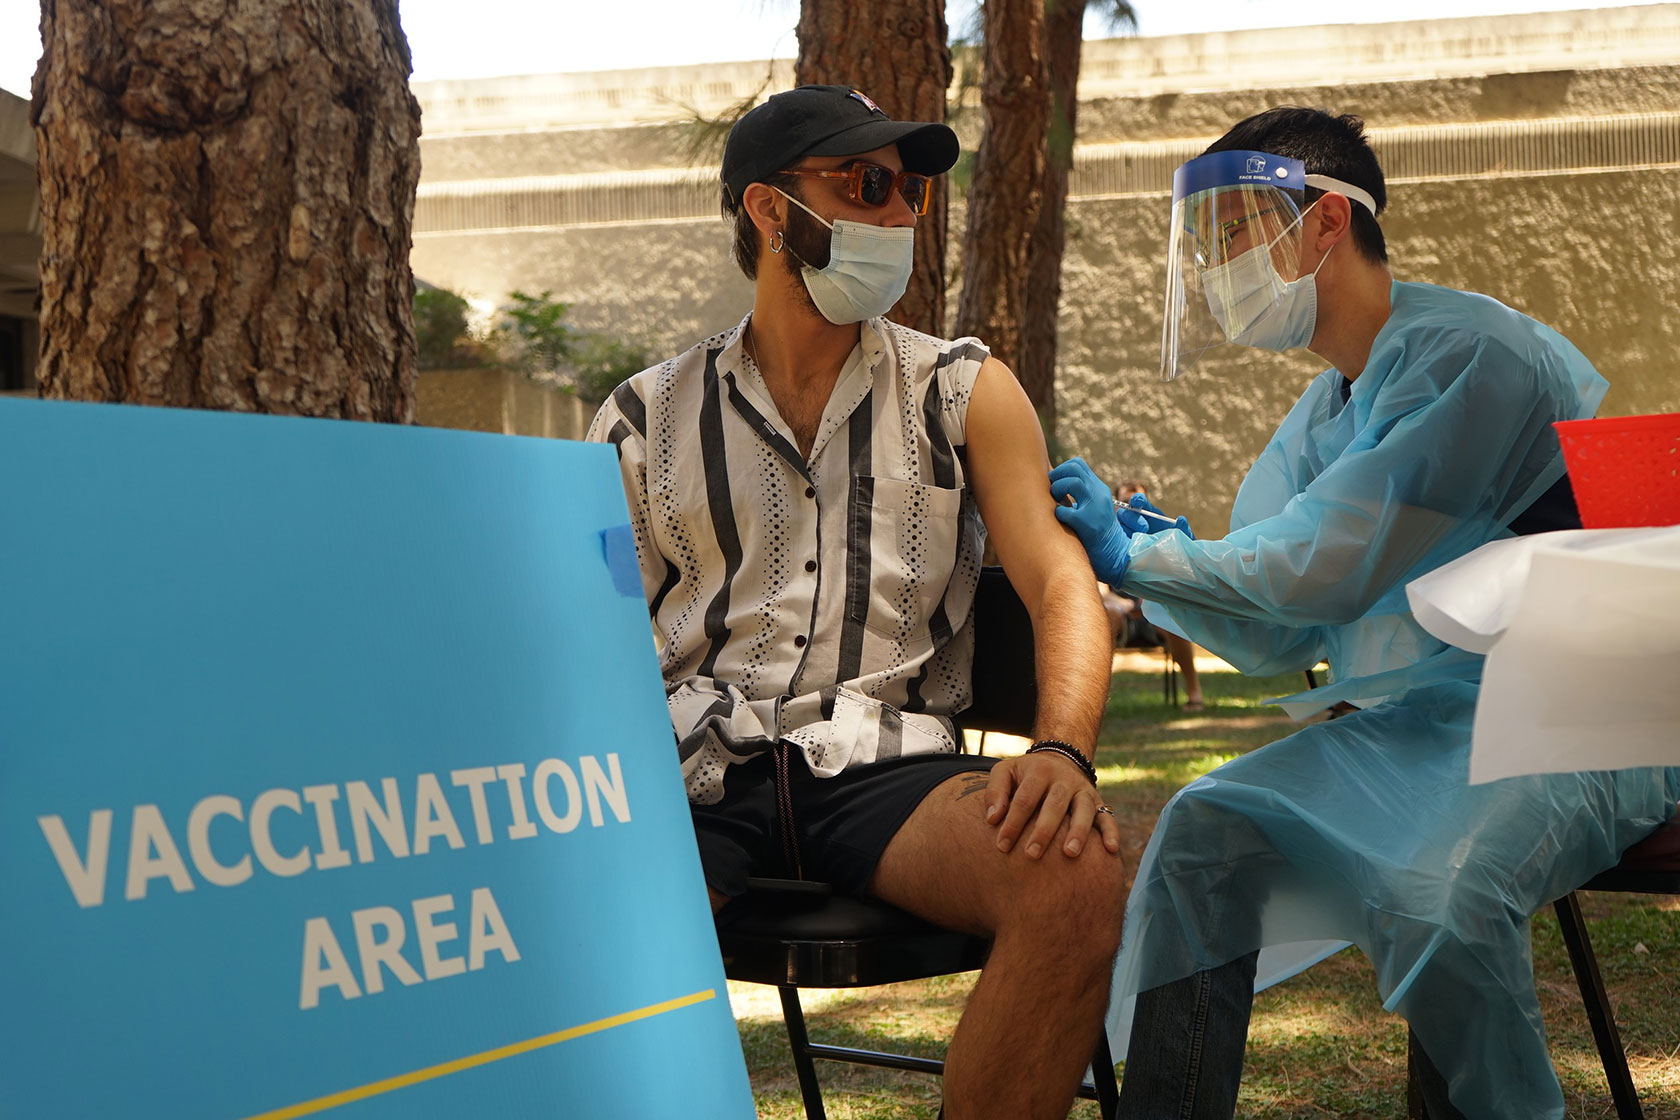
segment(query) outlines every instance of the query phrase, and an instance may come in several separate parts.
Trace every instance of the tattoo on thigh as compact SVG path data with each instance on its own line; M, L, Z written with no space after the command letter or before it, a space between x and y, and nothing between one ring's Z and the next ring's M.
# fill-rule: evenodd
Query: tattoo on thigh
M989 777L983 773L969 773L962 777L962 787L956 795L956 799L960 800L976 793L982 792L989 783Z

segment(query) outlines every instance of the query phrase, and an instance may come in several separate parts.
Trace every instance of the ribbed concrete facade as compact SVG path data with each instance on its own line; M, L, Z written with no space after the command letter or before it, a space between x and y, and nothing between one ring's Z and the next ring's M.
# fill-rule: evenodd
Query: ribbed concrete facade
M1086 44L1060 328L1060 450L1084 454L1109 473L1142 476L1166 504L1209 526L1222 525L1241 472L1316 366L1312 359L1234 350L1171 385L1156 378L1170 171L1242 116L1275 104L1310 104L1366 117L1391 182L1385 223L1395 275L1485 291L1554 325L1575 340L1613 381L1604 414L1680 410L1680 3L1584 12L1105 41ZM573 305L575 321L672 352L740 317L751 289L727 261L727 230L717 213L715 155L691 158L696 129L679 121L790 84L785 64L753 64L417 85L425 126L413 266L423 279L494 301L512 289L549 290ZM952 106L966 145L975 142L973 109Z

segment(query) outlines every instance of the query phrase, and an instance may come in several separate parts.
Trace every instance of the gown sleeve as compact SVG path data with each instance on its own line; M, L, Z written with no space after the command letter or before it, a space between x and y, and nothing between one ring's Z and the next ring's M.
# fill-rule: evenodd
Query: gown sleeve
M1502 526L1563 471L1551 422L1576 417L1582 404L1565 377L1544 376L1527 358L1496 338L1472 329L1436 329L1396 333L1391 367L1368 406L1372 413L1347 446L1273 514L1235 529L1222 540L1193 540L1177 532L1137 536L1132 542L1124 590L1162 604L1186 621L1208 611L1238 622L1270 624L1213 628L1205 618L1186 627L1203 629L1210 649L1271 665L1295 662L1311 653L1310 639L1297 633L1266 634L1271 626L1295 631L1356 621L1403 582L1490 538L1490 525ZM1307 427L1296 425L1294 447L1275 441L1254 469L1276 471L1275 458L1309 452ZM1351 407L1362 405L1357 384Z

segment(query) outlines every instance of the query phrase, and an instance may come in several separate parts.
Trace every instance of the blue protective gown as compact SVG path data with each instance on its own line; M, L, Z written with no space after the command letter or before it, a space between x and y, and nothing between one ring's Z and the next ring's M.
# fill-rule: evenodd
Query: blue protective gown
M1318 376L1288 415L1240 487L1226 538L1200 541L1169 532L1133 537L1123 588L1148 602L1147 614L1252 674L1282 673L1330 660L1333 684L1291 699L1296 716L1347 699L1362 710L1316 725L1234 760L1181 790L1166 806L1140 864L1117 966L1111 1030L1124 1039L1131 995L1262 948L1351 940L1372 960L1386 1007L1404 1014L1466 1116L1562 1117L1563 1098L1546 1049L1528 943L1529 914L1617 861L1622 851L1670 815L1680 794L1680 770L1649 769L1526 777L1468 786L1468 753L1482 658L1447 646L1418 626L1406 603L1405 583L1510 531L1504 527L1564 472L1551 422L1592 416L1607 384L1563 336L1487 297L1422 284L1394 283L1391 313L1344 405L1337 370ZM1324 955L1303 946L1302 965Z

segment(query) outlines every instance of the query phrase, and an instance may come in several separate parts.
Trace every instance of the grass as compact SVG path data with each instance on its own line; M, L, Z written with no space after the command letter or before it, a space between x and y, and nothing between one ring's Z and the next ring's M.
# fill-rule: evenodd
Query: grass
M1341 1117L1399 1120L1405 1116L1406 1033L1403 1021L1381 1009L1370 966L1356 950L1348 950L1257 997L1238 1115L1266 1119ZM1163 704L1161 673L1130 657L1115 677L1097 755L1101 788L1122 821L1128 865L1134 867L1161 805L1182 785L1227 760L1288 734L1298 726L1263 700L1299 690L1301 677L1247 678L1228 672L1202 673L1206 710L1188 715ZM1581 895L1601 970L1613 1004L1648 1120L1680 1120L1680 899L1669 896ZM972 984L973 974L874 988L802 993L812 1039L940 1058ZM1535 972L1554 1059L1572 1119L1615 1116L1556 921L1548 907L1533 920ZM799 1120L803 1115L774 989L729 984L758 1112L763 1120ZM818 1062L828 1114L834 1120L932 1120L938 1109L938 1081L927 1076ZM1096 1120L1096 1106L1081 1101L1071 1115L1082 1120Z

